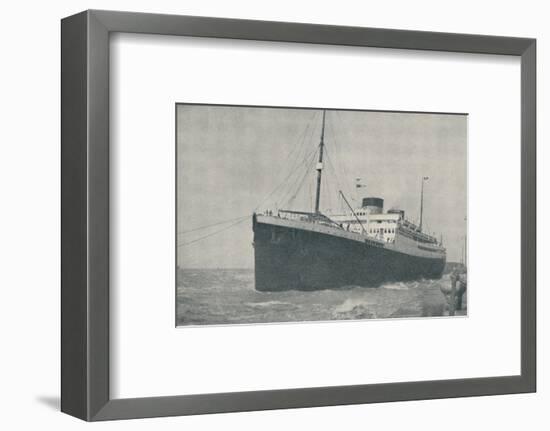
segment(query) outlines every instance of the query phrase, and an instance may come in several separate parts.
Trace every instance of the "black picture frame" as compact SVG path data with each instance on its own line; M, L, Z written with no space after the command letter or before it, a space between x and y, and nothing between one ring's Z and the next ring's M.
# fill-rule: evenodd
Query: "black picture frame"
M320 25L90 10L66 18L61 21L61 129L62 133L61 158L62 169L61 284L61 411L88 421L321 406L534 392L536 388L536 39ZM140 33L217 38L424 50L520 56L521 60L521 375L510 376L343 386L125 399L110 399L109 391L109 35L114 32Z

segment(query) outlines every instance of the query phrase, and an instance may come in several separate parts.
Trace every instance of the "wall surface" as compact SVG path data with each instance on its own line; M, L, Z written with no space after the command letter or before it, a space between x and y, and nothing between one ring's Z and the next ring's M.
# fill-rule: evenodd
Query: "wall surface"
M533 1L512 2L464 0L460 2L418 1L347 1L329 2L289 0L250 1L196 0L181 1L105 0L43 2L23 1L4 3L2 7L0 89L1 126L0 131L0 189L3 206L0 215L0 263L2 354L0 358L0 395L3 408L0 420L4 429L78 429L87 425L59 412L59 357L60 173L60 18L90 8L304 22L377 27L534 37L538 39L538 152L539 312L539 373L537 394L340 407L127 421L89 425L106 429L221 429L250 430L311 429L322 430L370 428L375 429L438 430L490 429L509 430L523 428L535 430L550 429L550 375L548 371L550 318L543 311L549 297L544 287L548 272L543 266L547 251L548 228L541 222L548 213L548 196L544 196L548 175L542 170L550 161L547 151L542 144L547 138L550 95L545 75L550 69L550 32L545 2Z

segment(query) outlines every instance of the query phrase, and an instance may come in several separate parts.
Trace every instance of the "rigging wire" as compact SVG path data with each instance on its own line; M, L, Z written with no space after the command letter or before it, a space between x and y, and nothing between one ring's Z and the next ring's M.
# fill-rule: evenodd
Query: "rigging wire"
M313 124L314 120L318 113L316 110L312 115L308 124L304 131L302 140L300 144L295 146L289 153L285 159L285 163L290 159L291 154L296 154L296 157L295 157L288 175L268 194L266 198L262 201L255 207L254 212L258 210L262 206L280 190L297 171L301 164L300 162L301 158L300 156L301 150L308 151L305 145L307 133L308 128ZM313 126L311 128L310 140L313 133Z
M302 174L299 173L296 179L295 183L298 183L298 188L293 187L291 186L281 197L281 202L285 205L289 205L289 201L293 195L297 194L305 178L308 174L312 164L315 158L317 147L314 147L303 161L296 167L295 172L299 172L297 168L304 167L304 173ZM293 194L293 190L295 191Z
M304 174L298 184L298 186L295 190L294 194L292 195L287 203L288 207L289 206L293 203L301 189L304 182L310 172L310 168L311 170L315 161L315 151L310 154L312 155L311 160L306 164L306 168Z
M241 219L250 217L250 215L245 215L247 216L243 216L231 219L220 221L212 224L206 225L191 229L187 230L178 231L177 233L178 235L182 235L197 231L224 224L239 220Z
M322 176L321 182L323 198L322 200L325 210L330 209L331 203L330 199L331 199L329 187L328 182L327 176L326 174ZM328 175L328 170L327 173Z
M332 171L336 179L336 182L338 186L339 190L345 190L342 186L336 169L332 161L332 157L331 155L332 153L327 151L326 153L327 165ZM336 194L338 195L337 191L336 189Z
M232 224L221 229L215 231L211 233L195 239L191 241L183 243L177 245L178 248L190 245L205 239L222 232L231 228L243 222L247 219L248 219L248 215L246 219L244 219L244 218Z
M285 185L292 176L298 172L299 172L298 168L302 167L303 161L295 167L293 171L291 171L283 181L254 209L254 212L268 201L277 191L281 189L283 185ZM287 196L289 193L287 190L278 200L281 202L286 202ZM315 152L316 148L314 148L307 157L309 158ZM295 179L299 179L299 177Z
M314 146L308 154L307 152L307 148L308 147L304 146L304 153L302 158L296 157L295 167L294 169L296 173L299 167L304 166L307 171L308 168L308 163L309 159L317 150L319 146ZM284 202L292 196L292 191L293 189L291 185L290 188L281 196L281 200ZM315 129L316 128L312 127L309 138L308 143L312 140ZM295 182L300 180L300 175L299 172Z
M293 163L300 160L299 156L302 151L300 150L308 151L305 147L306 138L308 130L313 123L313 121L319 112L315 111L310 118L304 130L300 136L298 140L298 144L294 146L285 159L284 162L285 164L289 160L291 155L296 154L296 156Z
M329 122L328 125L330 129L330 133L332 137L334 143L339 157L335 158L335 163L340 166L340 168L344 174L345 178L351 178L347 170L346 165L343 161L343 155L344 153L341 146L340 142L336 139L336 135L335 126L333 122ZM348 182L344 182L345 188L340 188L341 190L345 190L349 197L353 197L352 189L350 193L350 187ZM339 111L335 111L338 118L341 124L343 125L343 121L340 115Z
M334 182L335 181L329 181L328 174L327 177L327 189L329 193L329 201L330 207L332 212L335 212L337 205L337 201L338 191L337 187ZM339 184L339 181L333 166L332 165L329 158L327 156L327 158L329 165L329 169L331 166L333 172L336 179L336 183ZM327 174L329 172L328 168L327 170ZM336 202L333 200L336 199Z
M346 178L352 178L348 171L347 166L343 159L344 151L339 151L342 156L339 160L339 162L343 169L344 174ZM351 199L355 200L353 197L356 192L355 186L351 186L350 183L346 183L346 189L348 192ZM342 117L339 111L336 111L338 121L344 130L347 130ZM335 136L337 132L336 133L336 128L335 124L331 124L331 132L333 136ZM339 140L337 145L342 148L342 146ZM334 137L335 140L336 142L336 138ZM349 136L349 130L348 133Z
M289 205L294 202L295 199L300 190L305 179L310 172L311 167L315 160L315 155L318 150L320 144L312 148L310 154L305 154L303 159L301 163L299 163L297 167L304 165L305 167L305 172L303 177L298 183L298 187L292 195L292 189L289 189L289 192L285 193L283 196L285 200L282 201ZM316 129L312 128L310 135L309 141L312 141L314 130ZM299 180L299 177L295 179ZM310 160L312 156L314 157Z
M294 156L289 168L289 172L296 172L296 171L300 165L300 162L306 158L308 151L308 145L306 145L306 142L310 142L314 129L313 125L318 114L319 113L315 111L311 117L303 134L300 142L295 148L298 150L292 153ZM308 130L311 128L309 135L309 140L308 137ZM285 162L286 163L290 158L289 156Z
M308 211L313 212L314 208L314 198L312 189L313 183L311 180L308 185L308 199L307 203L308 207Z

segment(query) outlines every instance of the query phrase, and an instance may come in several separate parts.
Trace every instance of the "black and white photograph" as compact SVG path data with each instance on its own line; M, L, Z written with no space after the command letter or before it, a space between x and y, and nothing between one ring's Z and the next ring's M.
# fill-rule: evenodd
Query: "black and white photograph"
M176 104L176 326L188 326L456 316L467 316L467 187L468 113L449 113L187 104Z

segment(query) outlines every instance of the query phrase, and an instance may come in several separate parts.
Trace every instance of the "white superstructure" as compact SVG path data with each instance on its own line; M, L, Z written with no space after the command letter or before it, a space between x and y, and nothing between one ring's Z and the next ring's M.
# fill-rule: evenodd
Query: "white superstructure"
M369 213L359 208L355 213L356 217L352 213L344 214L331 214L330 219L339 224L346 230L358 233L362 233L385 242L394 242L396 233L400 224L400 214L394 214L390 213L378 214Z

